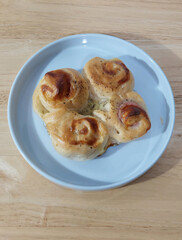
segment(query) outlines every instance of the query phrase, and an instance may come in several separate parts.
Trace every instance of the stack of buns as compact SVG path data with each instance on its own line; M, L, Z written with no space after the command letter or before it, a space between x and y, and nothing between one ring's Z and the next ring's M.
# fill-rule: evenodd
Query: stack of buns
M33 98L33 107L35 112L42 118L51 137L53 145L58 152L71 159L82 160L92 159L104 153L109 146L115 145L129 141L142 136L150 129L151 125L150 121L144 101L140 95L133 91L134 83L134 79L132 73L120 59L116 59L106 60L96 56L85 64L82 74L73 69L67 68L51 71L45 74L34 91Z

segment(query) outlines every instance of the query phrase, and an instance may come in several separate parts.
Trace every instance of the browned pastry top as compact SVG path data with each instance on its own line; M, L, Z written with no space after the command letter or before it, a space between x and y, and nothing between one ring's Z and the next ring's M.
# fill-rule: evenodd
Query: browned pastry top
M95 59L92 63L91 61L89 67L88 71L90 74L90 75L96 84L101 84L105 86L105 88L109 88L114 89L118 88L118 87L126 82L130 79L130 74L129 70L122 61L118 60L104 60L99 58L95 58Z
M133 102L126 102L119 107L118 112L118 116L121 122L124 124L125 128L136 126L141 120L141 119L146 121L147 123L148 121L148 128L146 129L146 133L150 128L151 126L149 118L145 110L144 110L137 104Z
M75 145L81 144L85 144L96 147L95 146L98 138L99 130L99 128L97 120L93 118L89 117L85 117L85 118L78 119L74 119L72 122L71 129L70 127L69 140L70 144Z
M44 79L44 83L45 84L41 85L41 90L45 98L50 101L61 100L66 99L64 98L69 99L73 97L74 91L73 87L71 83L71 78L70 74L60 69L60 70L51 71L46 73Z

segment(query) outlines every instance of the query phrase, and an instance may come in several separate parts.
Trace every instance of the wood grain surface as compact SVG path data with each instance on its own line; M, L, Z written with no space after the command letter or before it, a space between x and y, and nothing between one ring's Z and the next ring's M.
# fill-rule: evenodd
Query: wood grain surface
M145 1L133 0L126 1L112 0L80 0L76 1L40 0L0 0L0 240L6 240L13 239L17 240L42 239L69 239L90 240L121 239L128 240L132 239L141 240L178 240L182 239L182 109L182 0L149 0ZM176 121L172 138L165 152L156 165L143 176L127 186L113 190L98 192L82 192L65 189L54 184L45 179L33 170L20 155L10 135L7 119L7 104L10 88L17 73L27 59L42 47L51 42L62 37L73 34L90 32L110 34L128 40L141 48L151 55L163 69L169 80L174 93L176 105Z

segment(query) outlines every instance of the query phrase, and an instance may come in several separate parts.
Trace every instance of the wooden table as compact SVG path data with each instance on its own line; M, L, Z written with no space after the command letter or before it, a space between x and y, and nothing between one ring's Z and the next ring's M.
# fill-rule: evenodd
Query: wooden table
M141 1L137 0L127 1L111 0L63 1L55 0L51 1L47 0L0 0L0 240L15 239L19 240L40 239L77 239L82 240L109 239L166 240L178 240L182 238L182 109L182 1L178 0ZM92 32L110 34L128 40L146 51L159 63L170 81L174 93L176 104L176 122L172 138L165 152L156 165L142 177L127 186L113 190L98 192L82 192L65 189L50 182L34 171L24 160L16 148L9 133L7 118L7 104L10 88L17 73L27 59L38 50L50 42L67 35Z

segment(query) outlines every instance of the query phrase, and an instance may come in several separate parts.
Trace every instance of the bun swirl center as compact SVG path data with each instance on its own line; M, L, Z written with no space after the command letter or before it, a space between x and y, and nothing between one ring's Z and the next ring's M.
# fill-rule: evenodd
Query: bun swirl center
M119 76L118 77L117 81L118 85L125 83L129 78L129 70L125 65L125 64L119 61L106 61L108 62L104 62L102 66L104 72L109 75L113 77L115 76Z
M73 94L73 88L71 82L71 75L66 72L62 70L54 70L56 71L51 71L45 74L44 81L45 82L41 85L41 89L42 93L46 99L50 101L54 101L56 100L60 101L71 98Z
M130 72L129 70L122 61L118 60L102 60L96 59L95 62L90 64L89 68L92 78L97 85L102 85L106 88L109 88L113 90L116 89L126 82L130 80Z
M83 144L95 147L98 140L99 132L99 128L97 120L93 118L87 117L79 119L74 119L72 122L72 124L70 130L70 136L69 140L70 144L75 145Z
M120 120L124 125L126 129L129 127L133 127L137 125L141 120L146 120L150 122L147 113L137 104L133 102L127 103L129 102L122 104L119 108L118 112L118 116Z

